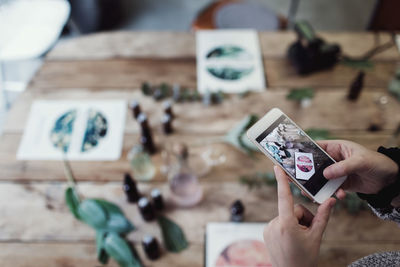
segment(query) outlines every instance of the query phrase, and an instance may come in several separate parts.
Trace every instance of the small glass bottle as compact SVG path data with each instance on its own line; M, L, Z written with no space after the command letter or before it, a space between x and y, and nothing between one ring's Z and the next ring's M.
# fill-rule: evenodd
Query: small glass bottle
M230 220L233 222L242 222L244 219L244 212L245 210L243 205L241 201L240 200L236 200L232 205L230 210L231 214L231 216Z
M140 194L137 188L136 182L134 180L129 173L125 173L123 186L123 190L126 194L128 202L135 203L139 200L140 196Z
M163 130L164 134L168 135L173 133L172 121L172 117L170 115L166 114L164 114L161 120L163 128Z
M145 235L142 240L142 243L143 249L148 259L153 260L154 260L158 259L161 255L161 253L159 245L157 239L153 236L149 235Z
M178 206L183 207L190 207L195 205L201 201L203 195L203 191L197 177L194 173L189 166L188 159L189 154L187 147L183 144L179 144L174 147L175 154L177 158L177 163L173 166L172 166L168 176L169 182L170 193L170 197L173 203Z
M141 197L138 202L138 207L140 212L142 216L145 221L151 221L155 219L155 213L152 205L148 198L144 197Z
M146 181L150 180L154 177L156 172L156 168L151 159L150 155L146 152L144 150L142 146L140 145L135 145L128 154L128 158L130 162L131 169L132 169L134 176L137 180Z
M154 208L158 211L162 211L164 208L164 203L163 198L159 189L153 189L151 192L151 196Z
M174 115L171 102L169 101L167 101L163 103L164 114L168 114L171 118L172 119L174 119Z
M144 113L140 113L138 116L137 120L140 124L141 128L141 133L140 142L142 145L144 150L150 154L154 154L156 152L156 148L153 139L151 130L149 126L147 117Z
M132 112L132 117L133 115L134 119L137 119L140 113L141 113L141 109L139 103L135 100L134 100L129 103L129 108L130 108Z

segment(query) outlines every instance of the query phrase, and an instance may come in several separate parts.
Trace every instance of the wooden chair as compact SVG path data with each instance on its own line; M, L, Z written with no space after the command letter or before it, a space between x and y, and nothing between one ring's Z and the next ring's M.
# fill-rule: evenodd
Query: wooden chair
M237 0L220 0L212 3L202 10L198 15L192 24L192 29L195 30L216 29L221 28L254 28L260 30L282 30L287 28L287 19L284 17L275 13L264 6L249 2ZM246 22L241 26L239 20L242 15L246 17ZM247 14L251 14L252 11L258 11L252 17ZM233 25L229 22L235 21ZM264 21L262 16L266 16Z
M372 14L370 22L367 29L373 31L400 31L400 14L399 16L400 8L400 0L377 0L375 8Z

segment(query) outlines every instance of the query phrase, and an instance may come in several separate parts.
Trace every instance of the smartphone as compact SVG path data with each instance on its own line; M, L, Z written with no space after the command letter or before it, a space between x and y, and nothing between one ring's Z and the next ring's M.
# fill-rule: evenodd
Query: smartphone
M347 176L332 180L327 180L323 175L323 169L336 162L298 126L286 115L279 108L274 108L266 114L247 131L247 136L260 150L276 164L282 167L294 184L300 188L310 199L320 204L333 195L345 180Z

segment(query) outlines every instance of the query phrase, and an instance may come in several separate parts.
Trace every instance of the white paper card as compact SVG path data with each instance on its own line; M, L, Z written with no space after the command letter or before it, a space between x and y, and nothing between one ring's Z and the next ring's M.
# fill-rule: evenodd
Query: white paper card
M315 167L313 158L313 154L311 153L295 152L296 178L297 179L305 180L309 180L315 172Z
M126 102L122 100L90 101L66 101L40 100L33 103L23 137L17 153L17 159L22 160L62 160L65 155L68 160L107 161L118 160L121 154L126 112Z
M244 266L248 267L253 266L269 266L269 260L263 239L263 231L266 224L264 223L208 223L206 230L206 267L239 266ZM236 253L230 257L231 252L236 252L240 251L240 254Z
M198 91L201 93L222 91L226 93L238 93L251 90L254 91L261 91L266 87L265 82L262 58L257 32L253 30L207 30L203 31L197 31L196 35L197 41L197 77Z

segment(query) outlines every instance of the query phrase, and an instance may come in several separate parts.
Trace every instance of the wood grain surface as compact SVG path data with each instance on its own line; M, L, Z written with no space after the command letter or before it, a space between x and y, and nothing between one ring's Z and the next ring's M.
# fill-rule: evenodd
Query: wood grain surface
M3 134L0 138L0 258L1 266L100 266L95 257L94 234L92 229L73 218L64 203L64 192L66 185L61 161L17 161L16 154L29 113L31 104L38 99L70 99L74 100L113 99L138 100L148 116L160 152L178 141L187 143L192 156L199 157L205 152L211 150L226 156L226 162L211 169L200 178L205 194L201 204L189 210L173 208L170 204L166 214L182 225L190 243L190 248L179 254L164 253L160 260L152 262L145 259L139 242L144 234L149 233L160 237L159 228L153 223L143 223L136 206L127 203L121 188L123 174L130 171L127 154L138 139L139 128L128 112L121 159L114 162L70 162L79 183L79 193L86 197L104 198L118 204L138 229L127 238L134 243L147 266L203 266L204 230L207 222L229 220L229 206L235 199L242 199L246 208L246 221L268 222L278 214L275 187L260 188L250 191L238 182L239 176L273 169L270 161L260 154L253 159L224 142L221 138L247 114L253 113L261 116L272 107L279 107L303 128L327 128L335 138L352 140L374 150L381 145L386 145L400 122L400 106L398 101L387 93L387 86L400 60L400 55L395 47L373 57L374 68L367 71L364 89L358 101L349 103L346 99L349 84L359 71L340 64L333 69L302 77L296 75L285 58L287 47L296 38L293 32L259 33L268 88L265 92L251 94L246 97L230 96L220 105L205 107L200 103L183 103L173 105L177 118L174 122L175 134L166 138L160 129L161 104L141 94L139 88L145 80L157 85L162 82L175 83L194 89L196 85L195 37L194 33L148 32L116 32L90 35L60 42L48 55L42 67L34 77L28 88L16 102L9 113ZM375 252L394 250L400 248L400 230L396 224L380 220L367 210L355 215L336 210L333 214L323 240L319 262L321 266L343 266L359 258ZM360 56L376 45L390 41L390 35L383 33L320 33L327 41L339 43L346 55ZM293 87L313 87L316 91L311 107L303 109L286 99L287 92ZM153 182L139 184L140 190L147 195L152 188L160 188L168 201L169 191L165 176L159 169ZM377 117L382 123L382 131L372 132L366 130ZM152 158L158 167L166 163L159 153ZM376 103L383 95L389 102L382 107ZM297 199L314 212L317 206ZM195 166L198 173L204 171L202 164ZM108 266L117 266L112 261Z

